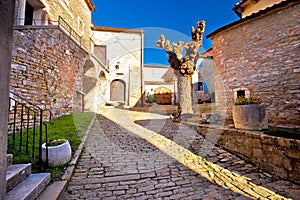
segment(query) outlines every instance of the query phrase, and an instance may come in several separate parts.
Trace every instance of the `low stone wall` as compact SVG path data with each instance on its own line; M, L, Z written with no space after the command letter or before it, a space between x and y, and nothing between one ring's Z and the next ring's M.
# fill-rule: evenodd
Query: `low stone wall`
M240 156L270 173L273 173L282 178L287 179L300 183L300 140L289 139L262 134L262 132L249 131L245 131L236 129L213 127L208 125L192 125L198 130L196 131L205 137L209 129L216 129L215 133L220 134L214 136L219 138L218 139L217 143L222 147Z

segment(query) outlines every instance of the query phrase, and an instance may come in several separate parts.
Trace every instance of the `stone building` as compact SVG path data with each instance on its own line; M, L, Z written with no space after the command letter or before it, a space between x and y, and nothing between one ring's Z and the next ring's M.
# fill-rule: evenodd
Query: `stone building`
M267 110L270 125L287 125L296 127L300 127L300 98L299 94L300 88L300 59L299 61L300 8L299 1L294 0L278 1L258 0L260 1L244 0L235 5L235 9L242 18L211 33L207 37L211 39L213 44L213 56L216 69L215 74L216 99L218 104L224 107L224 112L229 120L232 116L231 110L237 91L242 90L248 95L254 95L260 97L263 102L268 105Z
M11 79L10 86L12 91L35 104L40 106L45 110L50 110L54 117L70 113L74 111L76 102L82 102L77 97L79 92L83 90L83 66L89 59L91 42L90 37L92 33L91 28L91 13L94 9L91 1L79 0L74 1L60 0L17 0L14 31Z
M160 104L170 104L175 103L176 99L175 94L176 96L176 79L174 79L174 74L173 69L168 66L152 65L144 65L144 71L143 69L144 74L145 94L146 102L149 103L156 102Z
M144 34L142 30L133 30L121 28L102 27L92 27L93 35L92 39L93 43L91 55L91 61L93 61L94 65L89 67L85 77L88 76L90 81L88 81L89 88L84 87L84 91L86 94L86 105L88 110L96 111L101 107L108 105L132 107L138 105L142 105L143 83L143 42ZM91 84L91 80L95 80L95 84Z
M214 102L214 64L212 54L213 50L211 48L206 51L198 55L198 59L197 60L195 73L193 76L193 103L203 103Z
M91 28L91 11L95 11L95 7L90 0L17 0L17 12L16 25L57 25L59 24L77 39L77 42L81 43L83 47L89 50L90 46L90 37L92 33ZM71 27L72 32L68 31Z
M143 31L114 28L94 27L91 20L91 13L96 9L90 0L16 0L12 69L10 86L12 91L47 110L50 110L53 116L58 116L81 110L84 105L86 110L95 111L111 101L116 101L131 107L140 103L143 90L143 79L142 75L143 57ZM117 91L111 88L119 89L123 87L123 92ZM123 94L121 99L117 94ZM120 69L115 68L120 65Z

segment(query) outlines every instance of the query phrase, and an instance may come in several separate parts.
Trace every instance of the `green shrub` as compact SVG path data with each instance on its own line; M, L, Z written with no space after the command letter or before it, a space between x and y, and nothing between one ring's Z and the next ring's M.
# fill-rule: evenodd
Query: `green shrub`
M251 96L248 98L247 98L244 96L239 96L235 102L235 105L242 105L257 104L261 104L261 100L257 97Z

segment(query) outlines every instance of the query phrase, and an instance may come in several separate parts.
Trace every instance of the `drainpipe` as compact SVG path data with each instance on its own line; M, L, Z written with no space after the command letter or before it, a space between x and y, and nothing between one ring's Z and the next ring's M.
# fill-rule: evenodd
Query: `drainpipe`
M128 106L130 106L130 66L129 64L128 78L128 85L127 83L128 87L128 99L127 97Z
M140 73L141 79L140 77L141 84L140 89L141 89L140 93L141 91L141 104L142 108L144 105L144 101L143 86L143 43L144 33L142 29L141 32L141 43L140 47L141 45L140 53L141 51L140 67Z

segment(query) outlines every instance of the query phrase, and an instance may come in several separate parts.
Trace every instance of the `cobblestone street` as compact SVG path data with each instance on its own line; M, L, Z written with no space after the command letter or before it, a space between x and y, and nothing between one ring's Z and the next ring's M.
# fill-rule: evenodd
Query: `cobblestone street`
M253 198L270 199L283 199L288 196L296 200L300 195L300 187L287 181L278 179L270 174L266 173L224 150L212 145L205 144L205 140L197 133L181 124L175 124L165 116L140 112L130 112L118 109L106 109L98 118L86 142L86 145L63 199L249 199Z

